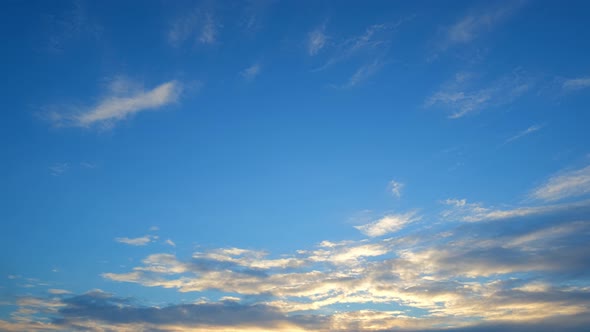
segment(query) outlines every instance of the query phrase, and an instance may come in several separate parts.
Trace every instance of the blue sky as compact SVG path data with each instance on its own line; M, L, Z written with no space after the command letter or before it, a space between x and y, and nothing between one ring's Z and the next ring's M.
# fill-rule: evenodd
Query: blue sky
M590 114L590 41L589 4L583 1L421 1L413 2L371 1L126 1L8 1L1 4L3 93L0 127L0 221L0 331L494 331L584 331L590 323Z

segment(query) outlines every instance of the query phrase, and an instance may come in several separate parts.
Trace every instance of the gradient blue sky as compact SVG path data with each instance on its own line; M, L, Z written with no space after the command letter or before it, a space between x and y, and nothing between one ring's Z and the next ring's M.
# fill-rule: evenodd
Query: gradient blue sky
M5 331L439 331L545 330L584 331L590 323L590 43L590 2L574 1L7 1L0 4L2 87L0 189L0 330Z

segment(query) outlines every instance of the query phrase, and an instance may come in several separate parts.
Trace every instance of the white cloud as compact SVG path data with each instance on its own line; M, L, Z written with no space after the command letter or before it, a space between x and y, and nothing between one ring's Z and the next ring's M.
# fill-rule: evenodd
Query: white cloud
M396 181L395 180L391 180L389 184L389 188L392 194L397 197L400 198L401 196L401 192L404 186L404 184Z
M90 127L96 125L100 125L104 127L110 127L116 122L127 118L135 114L145 111L158 109L162 107L177 101L182 90L182 85L176 81L169 81L147 91L140 90L124 95L120 94L121 90L113 91L101 99L95 106L69 113L62 113L54 112L50 114L50 118L56 125L67 126Z
M365 81L377 72L383 66L382 62L378 60L374 60L373 62L363 65L357 69L357 71L350 77L348 81L343 87L346 88L351 88L356 86L360 84Z
M416 216L416 212L412 211L404 214L394 214L388 215L380 219L368 224L358 226L354 226L364 234L371 237L375 237L393 233L403 228L410 223L417 221L421 219L419 216Z
M354 57L359 57L368 55L375 58L384 56L387 52L391 43L391 35L397 27L407 20L407 18L396 23L377 24L366 27L365 33L348 38L343 41L334 43L332 55L324 65L313 71L319 71L324 70L337 63L342 62ZM350 79L352 83L360 77L365 76L370 72L371 64L360 67L356 74ZM324 48L326 42L324 40ZM353 79L356 75L357 79Z
M55 295L71 294L71 292L66 290L60 289L48 289L48 293Z
M441 106L452 111L448 118L455 119L460 118L470 113L492 107L497 107L511 103L515 100L523 95L531 89L532 80L518 70L516 70L510 74L502 76L498 79L487 82L476 82L474 73L457 72L452 79L442 85L437 92L436 92L425 101L425 107Z
M532 191L531 195L533 198L545 201L555 201L570 197L585 195L590 193L590 166L585 167L577 170L566 171L551 177L543 184Z
M240 74L245 80L250 81L256 78L260 73L261 69L261 65L257 63L256 63L247 68L240 72Z
M218 31L218 26L215 22L211 14L207 14L205 18L205 22L202 28L200 33L199 40L202 43L207 44L211 44L215 42L217 37Z
M174 243L171 239L168 239L164 242L167 244L173 247L176 247L175 241Z
M487 207L480 203L468 203L466 199L448 199L442 202L452 207L442 212L441 215L445 220L453 220L467 222L475 222L497 220L522 217L545 214L560 211L566 211L571 209L583 207L588 205L590 201L583 201L572 203L535 206L528 206L502 209L491 207Z
M158 236L146 235L145 236L136 238L121 237L115 238L115 241L126 244L134 246L144 246L157 239L158 239Z
M173 22L169 31L168 32L168 40L170 44L177 47L187 41L193 40L203 44L211 44L216 43L220 25L216 20L212 12L198 9L195 10L189 11L184 15L178 18Z
M582 78L568 79L564 81L562 87L567 90L577 90L581 89L588 88L590 87L590 77L586 77Z
M544 126L542 125L533 125L511 137L506 140L505 143L509 143L513 141L521 138L537 131L541 130Z
M66 172L69 168L69 164L67 163L56 163L49 167L51 174L51 175L55 176L59 176Z
M440 46L443 50L453 45L470 43L485 33L490 31L497 25L514 14L522 5L524 1L514 1L506 5L499 7L486 9L482 12L469 14L463 17L445 30L445 35L440 42Z
M307 46L308 50L308 54L311 56L317 55L321 49L325 46L327 41L327 37L325 33L325 25L323 25L309 33Z

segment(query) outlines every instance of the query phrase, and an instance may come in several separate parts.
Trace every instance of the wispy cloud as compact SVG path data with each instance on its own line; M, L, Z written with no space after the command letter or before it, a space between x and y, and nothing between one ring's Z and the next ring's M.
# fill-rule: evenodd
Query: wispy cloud
M308 53L311 57L319 53L321 49L325 46L328 39L327 35L325 33L325 24L324 24L309 33L307 45Z
M49 14L44 15L43 20L45 24L42 30L44 34L45 39L42 43L44 47L50 52L57 53L63 52L77 42L86 39L96 41L100 39L103 29L101 25L93 19L86 7L84 1L71 1L61 6L54 8L64 8L64 10Z
M55 295L59 295L70 294L73 292L67 291L69 290L59 289L50 289L49 288L48 293Z
M262 68L260 64L259 63L255 63L247 68L240 72L240 76L245 79L245 80L250 81L254 80L260 73Z
M158 236L150 235L146 235L141 237L135 238L121 237L115 238L116 243L117 242L122 243L134 246L144 246L158 239Z
M402 189L404 188L404 184L400 182L394 181L396 180L391 180L388 186L392 194L398 198L402 197L401 196Z
M575 170L564 171L549 178L545 183L534 189L530 195L533 198L545 201L555 201L571 197L586 195L590 193L590 165L583 168Z
M59 176L69 170L69 163L56 163L49 167L49 168L51 175L55 176Z
M530 216L544 214L557 211L561 211L577 207L577 204L553 205L505 208L486 207L481 203L470 203L465 199L451 199L446 199L443 203L451 207L441 213L442 219L467 222L477 222L497 220L508 219L520 217L520 218ZM582 206L589 202L581 202Z
M425 102L425 107L439 106L452 110L448 118L455 119L460 118L470 113L492 107L496 107L508 104L520 97L530 90L534 82L516 69L513 73L501 77L490 82L475 82L475 74L462 72L457 73L453 79L443 84L440 89L431 96Z
M212 12L199 9L195 9L176 19L172 24L168 33L168 40L170 44L177 47L188 41L193 40L202 44L212 44L216 42L221 24L216 21Z
M439 42L440 49L444 50L454 45L471 43L482 35L489 32L498 25L518 11L523 5L525 1L512 1L498 6L485 8L477 12L473 12L463 17L445 29L443 38Z
M333 44L332 51L327 61L320 67L314 71L322 71L336 64L352 58L361 57L378 58L383 56L388 50L391 44L391 37L393 33L407 18L396 23L375 24L366 28L363 34L350 37L340 42L336 41Z
M545 126L542 125L533 125L511 137L507 139L506 138L505 144L509 143L516 140L540 130Z
M205 23L204 23L199 36L199 41L202 43L207 44L211 44L215 42L217 37L218 32L217 29L217 25L214 20L211 14L207 14L205 19Z
M199 302L153 306L97 290L78 295L54 294L44 297L20 297L10 321L0 321L0 329L10 331L37 330L151 330L174 331L184 330L287 331L438 331L442 325L445 331L487 331L491 330L545 331L560 330L558 322L575 321L573 332L587 326L590 291L587 286L587 244L590 239L590 223L584 219L590 210L590 200L573 204L536 206L536 219L525 213L512 213L514 228L508 233L504 222L445 223L444 232L434 223L425 223L398 237L371 237L363 240L323 241L313 248L279 256L260 250L231 247L200 251L185 259L165 252L150 254L127 272L102 274L105 279L115 282L125 282L150 287L159 287L197 294L211 290L220 293L218 300L202 298ZM391 230L406 226L410 218L389 215L373 223ZM450 198L446 203L453 207L462 207L487 216L497 210ZM393 306L395 310L378 309L382 305ZM38 323L45 317L51 317L43 324Z
M355 227L364 234L371 237L377 237L396 232L400 230L409 224L416 221L420 220L421 216L417 216L415 211L414 211L403 214L391 214L384 217L373 222L364 225L356 226Z
M175 241L174 243L171 239L168 239L164 242L168 245L174 247L176 247Z
M572 91L573 90L578 90L588 88L590 88L590 77L582 77L584 78L580 78L568 79L564 80L562 84L563 89Z
M117 122L125 119L135 114L145 111L158 109L177 101L182 90L182 85L176 81L171 81L161 84L150 90L137 89L132 92L127 91L120 86L128 86L128 84L115 80L112 85L118 88L113 89L94 106L82 108L69 107L70 111L59 112L55 111L49 113L48 117L56 126L66 126L89 127L99 125L107 128L112 126ZM119 91L126 91L124 94Z
M351 88L355 87L364 82L376 73L383 67L383 63L378 60L374 60L373 62L363 65L357 69L355 73L350 77L347 83L343 85L343 88Z

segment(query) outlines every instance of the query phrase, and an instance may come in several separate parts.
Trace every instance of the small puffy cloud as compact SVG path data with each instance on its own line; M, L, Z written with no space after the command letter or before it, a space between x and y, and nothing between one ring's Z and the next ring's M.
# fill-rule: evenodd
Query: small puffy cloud
M322 25L309 33L307 45L308 53L311 56L317 55L320 51L326 44L328 38L325 33L325 25Z
M252 65L240 72L240 74L245 80L250 81L255 79L260 73L261 69L261 65L257 63Z
M159 109L177 101L182 90L182 85L176 81L170 81L159 85L152 89L146 91L142 89L136 90L122 94L121 91L127 91L120 87L115 91L111 90L110 93L100 99L96 105L67 112L53 112L49 114L49 118L55 125L62 126L89 127L100 125L103 127L109 127L120 121L138 113L146 111ZM124 86L128 83L120 83ZM117 85L115 80L113 84Z
M135 238L121 237L115 238L116 243L117 242L122 243L134 246L144 246L157 239L158 239L158 236L148 235L144 235L146 236Z
M585 167L580 169L567 171L560 173L549 178L545 183L534 189L530 195L534 198L545 201L556 201L566 198L585 195L590 193L590 166Z
M416 212L412 211L404 214L394 214L388 215L380 219L365 225L355 226L355 227L364 234L371 237L376 237L396 232L403 228L407 225L413 222L420 220L420 216L416 216Z

